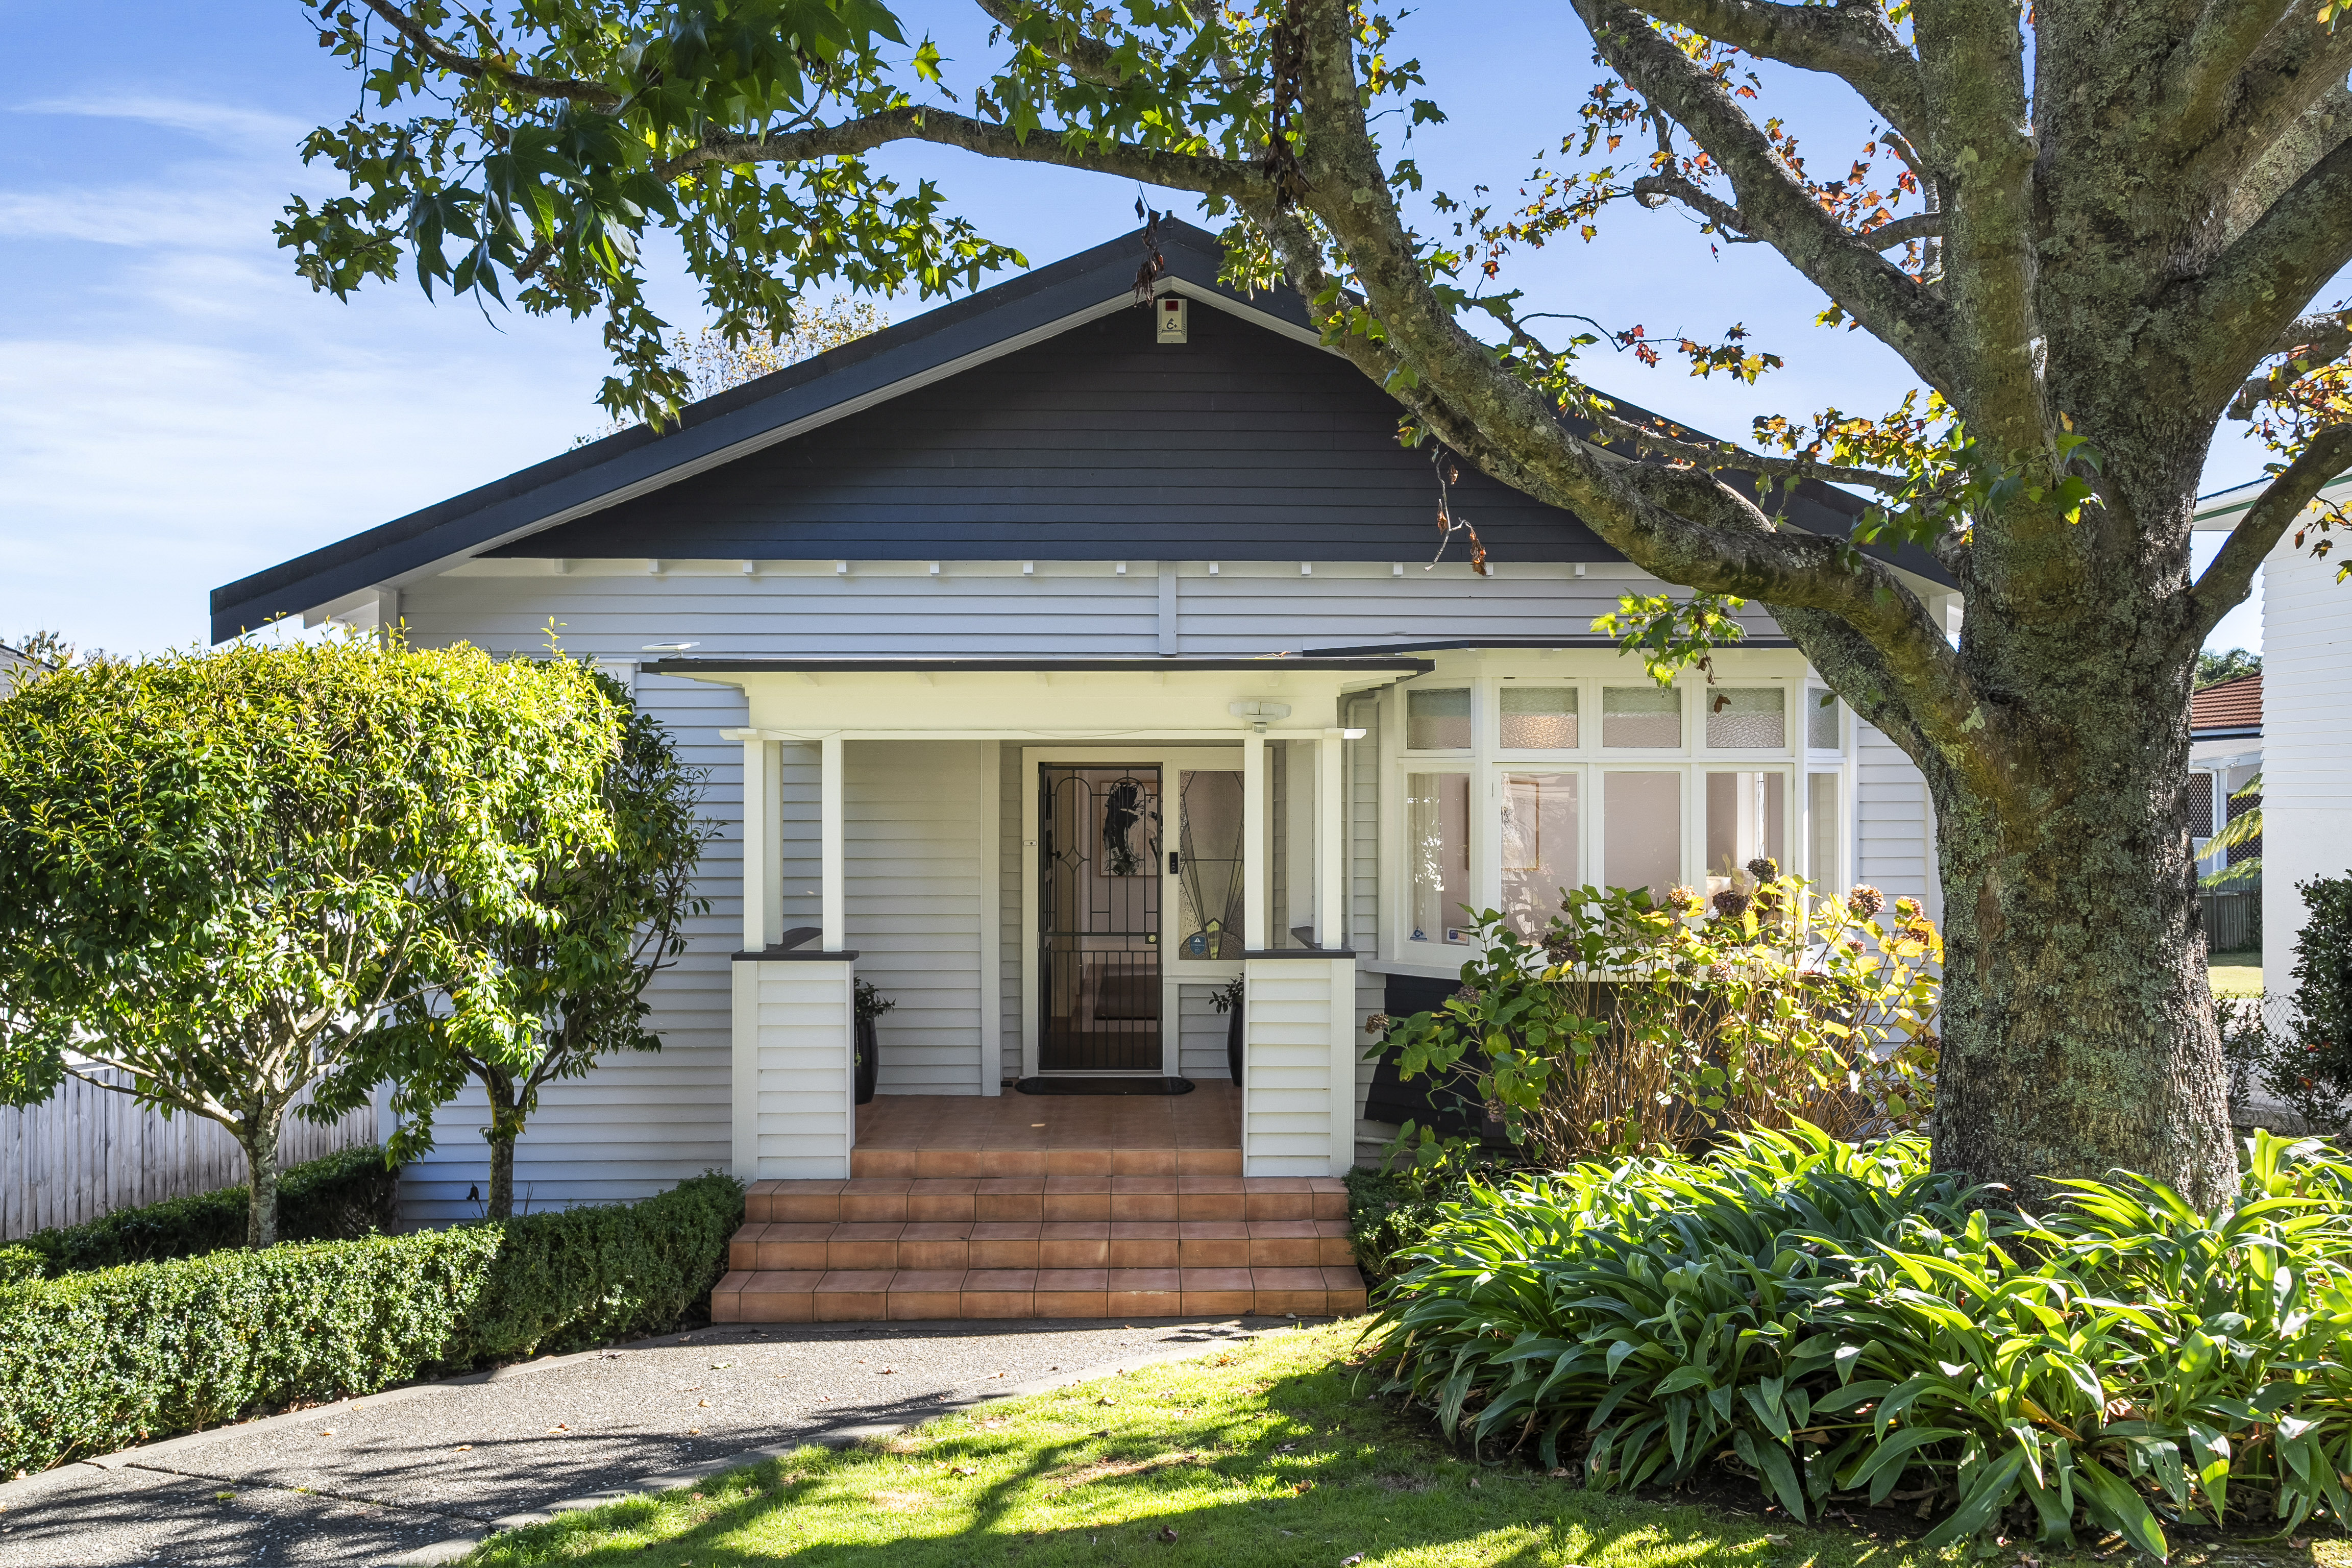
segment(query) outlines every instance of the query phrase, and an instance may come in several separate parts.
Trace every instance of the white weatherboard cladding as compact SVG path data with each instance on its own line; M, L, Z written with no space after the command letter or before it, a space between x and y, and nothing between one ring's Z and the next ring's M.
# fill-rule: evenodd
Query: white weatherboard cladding
M2263 715L2262 737L2241 744L2260 748L2263 780L2263 907L2265 994L2273 996L2292 994L2295 941L2308 912L2294 885L2316 877L2341 877L2352 868L2352 805L2347 803L2345 783L2352 777L2352 685L2343 678L2352 649L2352 587L2336 583L2338 554L2317 560L2295 549L2292 532L2274 549L2263 568Z
M1933 855L1932 812L1926 780L1914 763L1885 733L1857 721L1855 840L1853 849L1855 880L1879 888L1890 904L1898 897L1919 898L1932 919L1941 922L1940 885Z
M635 658L644 642L694 641L694 657L949 657L1159 656L1161 606L1158 562L940 562L935 576L929 562L750 562L650 560L558 562L504 558L475 561L403 593L404 614L421 595L478 611L475 637L497 646L539 649L550 616L562 621L565 646L583 652L622 651ZM1455 640L1473 635L1503 638L1588 638L1592 616L1614 608L1620 594L1660 592L1659 580L1622 563L1593 563L1580 578L1569 564L1501 563L1485 579L1457 563L1315 563L1311 575L1285 562L1176 563L1177 652L1192 657L1246 657L1326 647ZM1750 611L1751 634L1775 636L1769 616Z
M980 925L983 843L981 742L851 742L845 744L846 944L857 952L856 977L872 983L897 1005L878 1020L880 1093L982 1094ZM813 812L805 830L815 833Z
M1185 984L1179 986L1179 1073L1187 1079L1225 1080L1230 1078L1227 1055L1228 1016L1216 1010L1213 999L1218 988L1212 984Z

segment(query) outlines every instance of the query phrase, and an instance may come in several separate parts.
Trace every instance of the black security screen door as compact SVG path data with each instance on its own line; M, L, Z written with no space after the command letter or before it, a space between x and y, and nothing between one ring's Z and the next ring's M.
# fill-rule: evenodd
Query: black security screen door
M1041 767L1039 933L1043 984L1038 1066L1043 1072L1161 1071L1160 915L1161 879L1160 782L1159 767Z

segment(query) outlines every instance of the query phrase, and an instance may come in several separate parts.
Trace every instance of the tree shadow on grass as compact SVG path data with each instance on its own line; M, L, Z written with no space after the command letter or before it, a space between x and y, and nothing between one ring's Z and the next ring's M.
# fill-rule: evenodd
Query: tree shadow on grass
M1257 1399L1195 1412L1151 1410L1149 1373L1036 1399L1001 1415L988 1407L944 1418L900 1438L838 1455L810 1450L659 1499L635 1500L490 1543L483 1561L707 1568L779 1563L825 1568L961 1568L966 1564L1157 1563L1228 1568L1372 1561L1632 1568L1752 1563L1762 1568L1886 1568L1934 1560L1906 1541L1868 1541L1858 1533L1808 1530L1696 1504L1606 1497L1513 1463L1481 1465L1446 1448L1420 1419L1370 1396L1342 1367L1252 1384ZM1123 1412L1112 1416L1096 1397L1108 1384ZM985 1479L967 1486L965 1467Z

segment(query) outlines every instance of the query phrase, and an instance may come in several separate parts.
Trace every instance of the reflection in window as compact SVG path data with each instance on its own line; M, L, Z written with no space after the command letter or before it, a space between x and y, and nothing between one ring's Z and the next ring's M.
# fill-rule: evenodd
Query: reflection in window
M1839 702L1834 694L1823 689L1809 688L1807 691L1806 728L1808 747L1816 750L1834 751L1840 748Z
M1184 959L1239 959L1244 956L1243 811L1243 773L1237 771L1185 771L1181 775L1178 879L1180 883L1178 954Z
M1711 896L1730 887L1750 885L1744 868L1759 857L1769 858L1787 870L1785 845L1786 779L1780 773L1746 772L1710 772L1706 774L1706 893Z
M1839 775L1832 772L1809 774L1810 859L1806 873L1821 891L1827 893L1837 889L1840 835L1839 814Z
M1787 748L1784 689L1777 688L1719 688L1709 690L1705 699L1706 720L1706 745L1712 749L1760 749L1781 750Z
M1681 690L1648 685L1638 687L1607 687L1602 691L1602 745L1607 748L1678 748L1682 745Z
M1407 690L1407 714L1406 749L1412 751L1464 750L1471 746L1471 693L1468 688Z
M1677 772L1643 772L1610 771L1603 775L1603 882L1612 888L1648 887L1654 902L1663 903L1667 890L1681 879L1681 773Z
M1504 778L1501 826L1502 912L1523 937L1539 938L1559 909L1562 890L1580 885L1578 777L1575 773L1511 773Z
M1467 944L1473 940L1465 907L1471 900L1469 867L1469 776L1465 773L1411 773L1407 779L1407 822L1412 876L1410 940L1422 942Z
M1572 749L1579 745L1578 689L1571 687L1504 686L1500 692L1500 744L1507 749Z

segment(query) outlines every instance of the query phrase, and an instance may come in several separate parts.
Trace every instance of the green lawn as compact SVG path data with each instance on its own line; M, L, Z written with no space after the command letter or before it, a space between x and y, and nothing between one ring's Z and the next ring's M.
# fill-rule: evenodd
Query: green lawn
M2214 996L2259 997L2263 994L2261 951L2212 953L2209 957L2209 984Z
M1356 1353L1360 1323L1272 1334L1193 1360L941 1418L893 1442L837 1454L818 1448L656 1499L628 1500L491 1540L469 1561L476 1564L629 1564L633 1568L725 1568L775 1562L804 1568L977 1568L1165 1564L1171 1568L1513 1564L1517 1568L1679 1568L1686 1563L1756 1564L1759 1568L1886 1568L1965 1562L1962 1552L1927 1553L1860 1530L1818 1531L1707 1508L1613 1500L1509 1462L1474 1465L1433 1441L1424 1424L1360 1390L1345 1362ZM2229 1568L2315 1563L2311 1547L2234 1551ZM2188 1543L2171 1562L2221 1565L2205 1548Z

